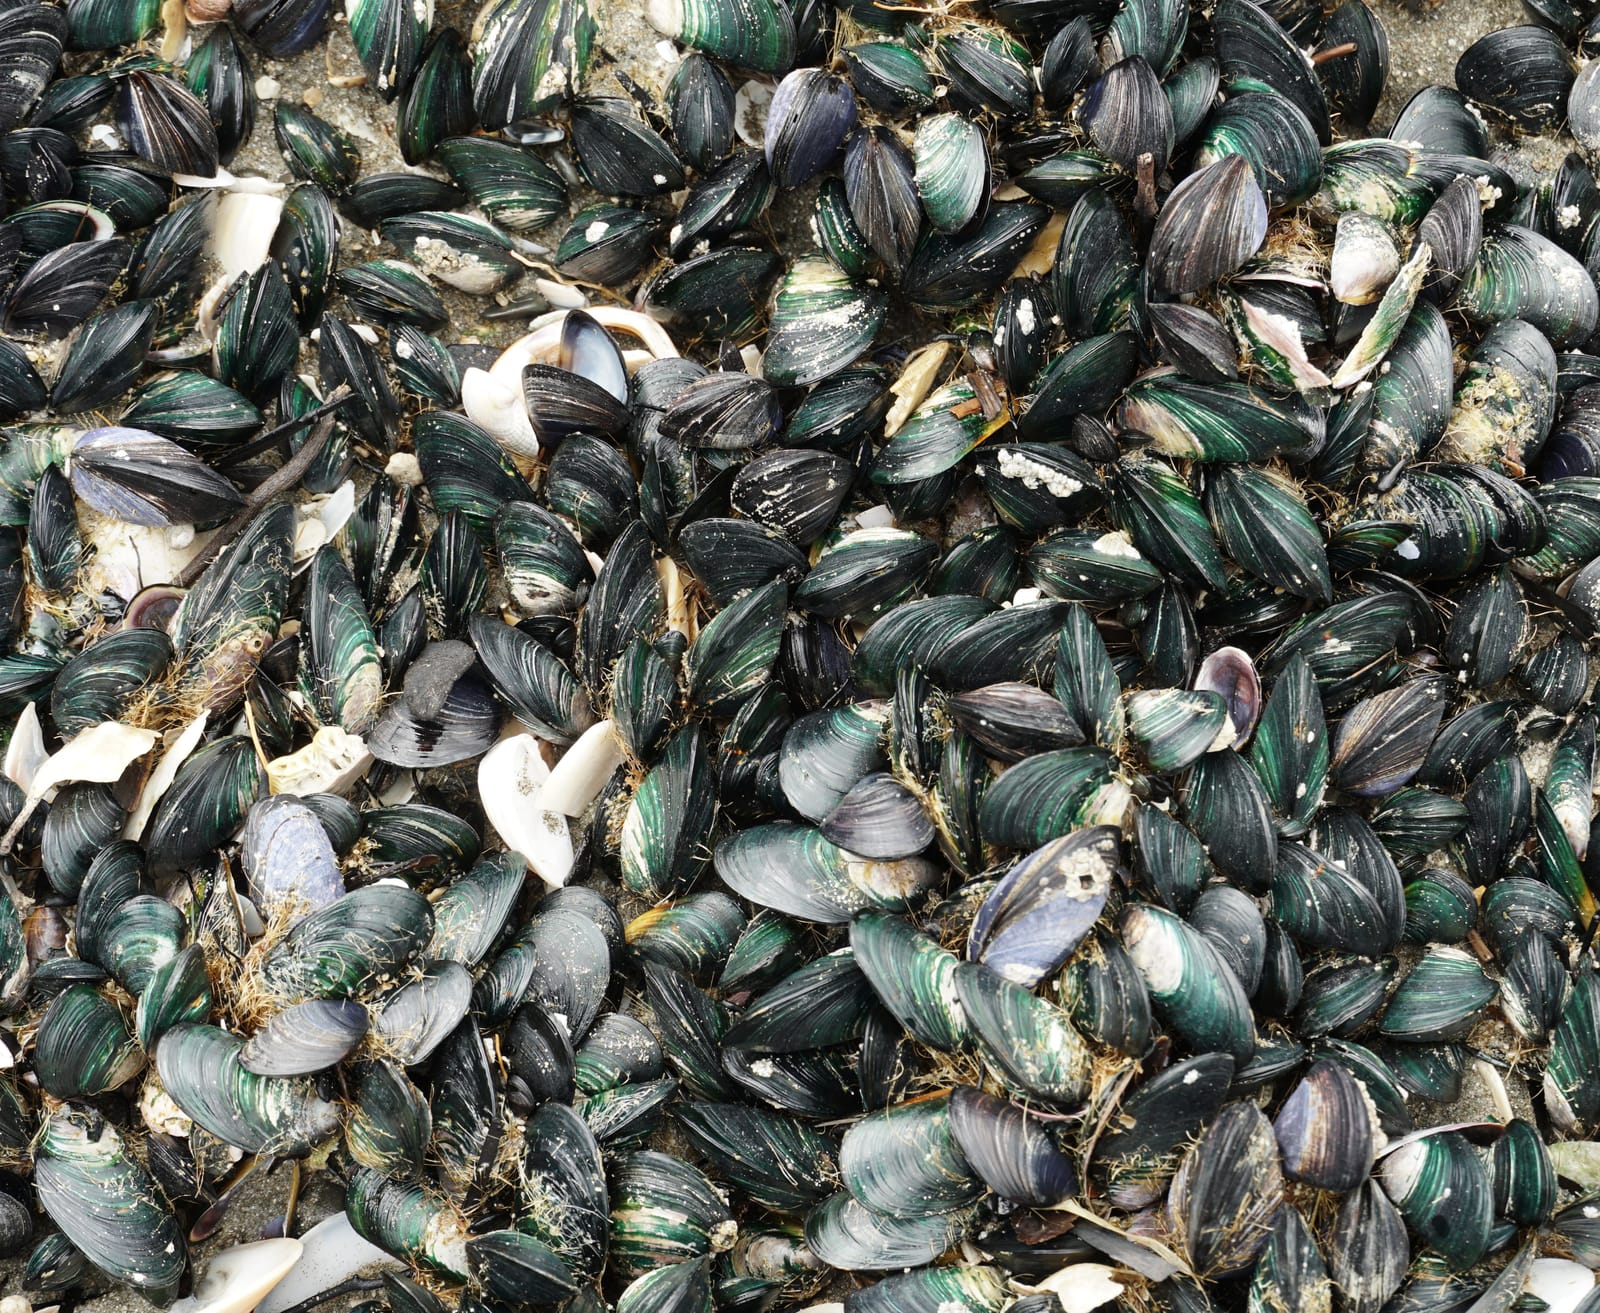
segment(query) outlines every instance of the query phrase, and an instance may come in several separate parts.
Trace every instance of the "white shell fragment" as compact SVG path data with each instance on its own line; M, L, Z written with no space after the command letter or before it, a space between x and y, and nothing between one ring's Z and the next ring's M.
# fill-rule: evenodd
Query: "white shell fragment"
M300 1241L304 1247L301 1259L258 1306L260 1313L280 1313L366 1270L395 1270L403 1267L402 1262L367 1241L355 1232L343 1211L327 1218L304 1234Z
M552 776L540 753L539 742L532 735L518 734L503 740L482 757L477 772L478 791L485 815L508 849L518 854L550 889L564 886L574 866L574 853L566 816L548 809L542 797Z
M173 1305L171 1313L250 1313L282 1281L301 1258L305 1247L302 1241L289 1238L278 1238L238 1245L223 1251L205 1264L191 1295Z
M94 551L84 570L82 587L89 593L108 592L130 599L146 586L179 578L193 559L209 544L214 534L188 531L187 536L174 532L174 526L138 526L119 521L79 504L80 527Z
M477 368L470 368L462 375L461 390L463 410L472 421L491 435L508 451L531 458L539 454L539 442L530 420L520 388L513 388L488 372Z
M19 715L5 752L4 775L26 792L30 789L36 772L49 756L38 717L38 703L28 702Z
M535 290L553 306L564 309L583 308L589 304L589 298L581 289L568 284L551 279L539 277L534 280Z
M1037 1290L1055 1294L1065 1313L1088 1313L1117 1299L1123 1292L1124 1286L1114 1279L1115 1269L1108 1265L1093 1263L1078 1263L1059 1270L1038 1285Z
M1573 1313L1583 1299L1595 1289L1595 1274L1581 1264L1570 1260L1555 1258L1541 1258L1533 1261L1523 1293L1536 1296L1548 1305L1546 1313Z
M898 378L889 390L895 399L886 416L884 427L885 437L892 437L903 426L927 395L949 351L949 342L935 341L919 349L908 358Z
M31 815L39 802L61 785L79 782L115 783L129 766L152 750L161 737L155 731L131 726L115 721L108 721L83 730L42 764L35 773L24 805L0 844L0 850L8 851L15 836Z
M588 728L571 746L552 770L542 794L543 807L569 817L580 817L596 799L613 773L625 758L623 747L610 720L603 720Z
M678 631L691 640L695 637L694 610L688 595L688 582L671 556L664 556L656 563L664 597L668 628Z
M296 572L306 567L321 546L335 539L355 510L355 486L353 481L346 480L330 494L310 499L296 506L297 522L293 550L293 562Z
M30 796L36 798L65 783L86 781L112 783L119 779L127 767L154 747L160 736L153 730L131 726L117 721L108 721L83 730L43 763L34 775Z
M396 452L389 459L385 466L385 474L396 482L408 487L419 487L425 482L420 465L415 455L410 452Z
M1591 1190L1600 1185L1600 1142L1585 1140L1569 1140L1552 1143L1548 1147L1552 1162L1559 1175L1578 1184L1586 1190Z
M267 770L270 792L303 795L321 792L343 794L366 773L373 760L363 738L348 733L337 726L323 726L307 746L294 753L268 761Z
M183 762L197 747L205 731L209 713L204 712L183 727L167 731L162 737L164 746L163 755L148 779L124 827L123 834L124 839L138 840L161 797L170 786Z
M283 200L277 195L234 189L226 192L217 201L213 222L211 252L230 281L261 266L269 258L271 242L283 211Z

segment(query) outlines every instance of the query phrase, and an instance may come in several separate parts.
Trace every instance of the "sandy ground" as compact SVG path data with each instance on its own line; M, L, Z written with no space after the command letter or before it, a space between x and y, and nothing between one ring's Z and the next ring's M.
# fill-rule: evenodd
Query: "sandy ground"
M1374 133L1386 132L1403 104L1421 87L1434 83L1452 84L1455 61L1470 44L1489 31L1526 22L1520 0L1446 0L1439 8L1420 13L1400 0L1368 0L1383 23L1389 39L1390 74L1385 97L1373 126Z
M1371 131L1385 132L1398 110L1417 89L1432 82L1450 83L1456 58L1473 40L1490 30L1524 21L1518 0L1447 0L1437 9L1420 14L1395 0L1372 0L1389 34L1392 67L1387 93ZM354 137L362 150L364 171L404 168L392 135L393 111L361 86L343 85L361 73L341 18L330 38L325 60L320 51L290 64L259 60L254 71L277 82L277 96L314 102L319 113ZM598 1L603 47L639 83L658 95L672 69L672 48L642 20L640 4ZM241 1190L216 1237L201 1250L202 1256L226 1245L258 1238L265 1223L282 1213L289 1186L287 1170L255 1175ZM255 137L233 164L233 170L292 182L274 143L271 125L272 103L261 104ZM457 340L500 342L517 335L517 323L482 321L483 302L446 293L455 315L453 334ZM1475 1076L1469 1076L1459 1103L1437 1111L1437 1120L1469 1120L1493 1114L1488 1092ZM338 1207L338 1190L313 1178L302 1197L302 1227ZM147 1313L152 1306L129 1292L114 1291L79 1306L91 1313ZM377 238L345 224L344 263L354 263L380 253ZM466 31L474 4L440 3L439 16ZM804 224L780 213L777 230L791 247L808 240ZM1528 163L1549 166L1552 144L1532 142L1514 148ZM530 278L501 297L502 301L525 299L532 291ZM15 1294L19 1284L14 1265L0 1287L0 1294ZM324 1306L337 1311L357 1301L354 1295ZM559 224L546 237L552 244L560 229Z

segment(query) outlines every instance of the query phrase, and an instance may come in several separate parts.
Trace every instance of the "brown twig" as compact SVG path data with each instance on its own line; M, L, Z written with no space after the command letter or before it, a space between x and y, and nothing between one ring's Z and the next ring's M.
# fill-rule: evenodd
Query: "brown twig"
M1311 62L1315 65L1320 65L1333 59L1356 53L1359 47L1356 42L1351 41L1316 52L1311 58Z
M1146 217L1152 217L1157 213L1156 192L1156 177L1153 153L1143 152L1137 158L1137 183L1136 202L1140 214Z
M189 588L227 545L237 538L265 505L297 484L320 453L335 425L334 403L343 401L348 395L348 387L342 387L334 392L322 409L324 413L303 444L290 459L249 494L244 507L222 526L208 544L181 572L178 582L180 587Z

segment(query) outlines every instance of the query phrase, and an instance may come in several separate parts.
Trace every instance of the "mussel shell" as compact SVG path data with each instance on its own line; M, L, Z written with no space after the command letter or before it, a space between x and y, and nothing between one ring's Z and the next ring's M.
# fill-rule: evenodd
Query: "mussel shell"
M57 994L40 1020L34 1043L33 1069L43 1090L56 1099L79 1099L99 1095L120 1086L136 1074L141 1064L138 1047L117 1006L88 984L76 984Z
M970 1209L913 1219L897 1219L873 1212L842 1190L818 1205L806 1217L805 1236L809 1248L832 1267L850 1271L884 1271L920 1265L929 1262L961 1238L971 1226Z
M1313 1065L1289 1095L1273 1124L1283 1154L1285 1170L1296 1179L1304 1180L1322 1188L1346 1192L1356 1187L1371 1170L1374 1146L1373 1125L1375 1116L1364 1090L1345 1067L1325 1059Z
M976 1201L985 1186L973 1173L952 1132L947 1096L901 1104L867 1116L848 1129L839 1146L839 1178L857 1201L873 1211L896 1218L915 1218L945 1214Z
M384 997L374 1010L372 1026L387 1050L406 1066L420 1065L432 1055L465 1016L470 1003L472 981L465 969L455 962L436 962L430 964L419 977Z
M306 1076L337 1064L357 1047L367 1034L369 1020L366 1008L353 1000L311 999L280 1012L245 1043L238 1060L244 1070L260 1076Z
M304 1078L259 1077L245 1071L238 1060L243 1041L210 1025L187 1023L169 1029L156 1045L156 1065L163 1087L179 1107L207 1132L248 1152L302 1153L332 1133L338 1125L338 1109L318 1097L311 1082Z
M1568 94L1573 84L1572 60L1561 40L1543 26L1511 26L1486 34L1462 52L1455 69L1455 83L1466 96L1492 112L1531 132L1558 128L1565 115Z
M1402 1145L1385 1158L1380 1178L1383 1188L1422 1240L1440 1253L1454 1270L1463 1270L1480 1258L1488 1243L1494 1197L1486 1166L1475 1150L1458 1132L1444 1132Z
M72 1243L113 1279L156 1294L174 1289L189 1260L184 1236L171 1209L144 1167L129 1153L115 1127L91 1110L68 1108L53 1114L44 1124L34 1156L34 1181L42 1207Z
M243 736L229 736L200 749L179 768L178 773L150 815L142 837L153 876L208 864L216 849L240 828L256 798L266 790L266 777L251 741Z
M1173 147L1172 111L1155 72L1146 60L1135 53L1111 65L1102 76L1089 86L1079 111L1093 141L1106 156L1129 173L1140 167L1141 156L1150 158L1143 166L1152 170L1156 178L1164 172Z
M1284 1184L1270 1124L1252 1103L1235 1103L1226 1105L1182 1163L1172 1185L1167 1207L1181 1241L1196 1271L1218 1275L1243 1269L1253 1262L1266 1241L1273 1219L1284 1203Z
M1070 1161L1057 1148L1042 1123L1030 1120L1019 1105L1000 1100L973 1087L959 1086L951 1093L949 1110L950 1130L975 1173L1001 1197L1044 1208L1076 1192L1079 1181Z
M267 954L260 965L264 985L281 996L337 999L352 996L368 984L393 974L424 946L432 929L432 913L424 897L404 885L378 884L353 891L300 920Z
M217 129L206 107L193 92L173 78L152 70L134 70L122 76L118 90L117 116L133 152L163 172L205 178L215 175L220 161Z

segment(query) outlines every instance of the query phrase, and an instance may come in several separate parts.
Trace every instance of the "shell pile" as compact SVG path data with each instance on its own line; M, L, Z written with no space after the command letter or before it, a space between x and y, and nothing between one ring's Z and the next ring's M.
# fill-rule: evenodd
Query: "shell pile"
M1592 4L1528 0L1529 24L1489 33L1375 136L1389 52L1364 0L988 0L650 0L671 76L646 89L613 60L588 0L343 0L5 0L0 12L0 956L0 1256L31 1305L70 1309L120 1287L183 1313L369 1312L1082 1313L1099 1308L1314 1313L1600 1311L1600 990L1594 645L1600 632L1600 68ZM271 61L325 61L350 46L400 159L384 170L348 117L259 73ZM1519 133L1573 145L1553 173L1529 175ZM257 175L267 118L292 181Z

